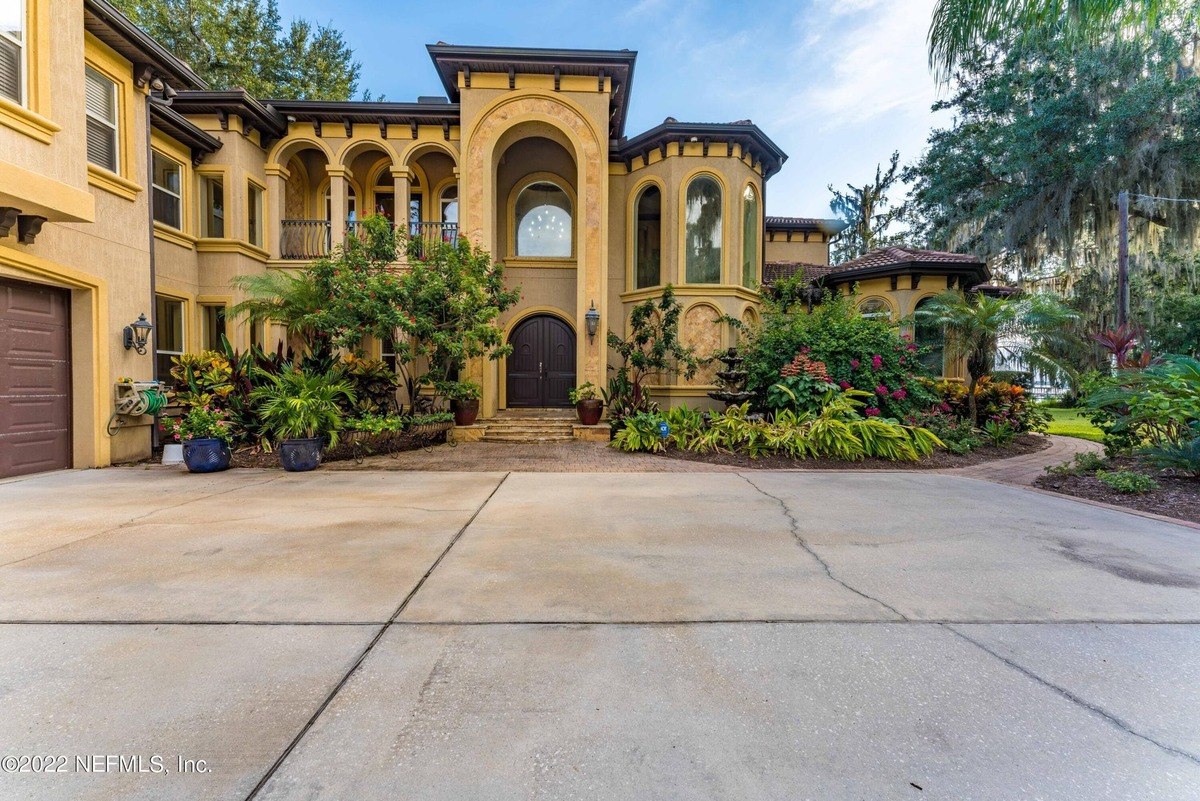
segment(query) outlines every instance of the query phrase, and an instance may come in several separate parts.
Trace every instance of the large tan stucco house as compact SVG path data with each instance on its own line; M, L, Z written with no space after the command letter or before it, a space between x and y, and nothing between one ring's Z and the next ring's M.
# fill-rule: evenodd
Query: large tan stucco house
M811 278L845 291L855 281L871 311L901 317L947 284L983 278L983 264L965 257L883 254L873 262L829 268L829 243L841 228L834 220L764 217L765 187L787 156L752 122L686 123L672 119L634 136L625 131L636 57L635 52L428 46L441 94L412 103L281 101L252 97L243 91L210 91L194 72L101 0L0 0L0 477L54 468L96 466L146 457L152 446L152 417L131 418L111 429L117 380L165 378L173 355L215 346L223 332L237 348L259 343L273 349L282 332L225 320L224 309L241 299L229 282L236 275L297 268L337 247L365 214L383 213L414 235L443 238L466 236L491 250L522 298L500 321L516 352L507 359L475 366L485 419L508 407L565 405L568 389L587 380L603 386L610 360L603 332L623 330L630 308L672 283L684 305L682 337L705 352L732 343L733 333L713 323L722 313L751 321L758 315L760 283L804 267ZM652 390L664 403L703 402L714 378L709 370L690 380L670 380ZM154 327L145 355L126 347L124 329L144 314ZM599 314L598 335L587 335L587 314ZM388 343L372 345L386 359Z

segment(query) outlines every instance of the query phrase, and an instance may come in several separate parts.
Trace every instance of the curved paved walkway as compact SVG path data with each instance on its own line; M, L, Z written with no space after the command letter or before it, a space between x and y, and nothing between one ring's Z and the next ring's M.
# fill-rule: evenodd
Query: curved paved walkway
M323 470L373 470L477 472L631 472L684 473L737 472L743 468L641 454L622 453L602 443L575 442L534 444L477 442L438 446L429 449L369 458L361 466L351 462L329 463ZM962 468L920 471L981 478L1011 485L1027 486L1044 473L1044 468L1068 460L1077 452L1103 450L1099 444L1075 438L1051 436L1052 445L1047 449L1034 453ZM859 469L854 472L879 472Z

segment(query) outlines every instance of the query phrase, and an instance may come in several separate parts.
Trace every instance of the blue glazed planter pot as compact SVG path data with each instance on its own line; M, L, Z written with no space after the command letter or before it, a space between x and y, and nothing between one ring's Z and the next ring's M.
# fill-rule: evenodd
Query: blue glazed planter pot
M280 444L279 449L281 464L286 471L293 472L298 472L315 470L319 466L321 452L324 442L322 437L307 439L287 439Z
M198 473L207 473L223 471L229 468L230 460L230 452L228 447L222 440L215 438L206 438L184 441L183 446L183 452L184 462L189 472Z

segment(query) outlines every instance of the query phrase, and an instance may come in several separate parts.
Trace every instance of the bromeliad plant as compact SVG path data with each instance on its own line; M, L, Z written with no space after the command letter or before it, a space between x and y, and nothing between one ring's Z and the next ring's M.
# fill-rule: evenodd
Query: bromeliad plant
M259 414L265 427L276 440L305 439L327 436L330 445L335 445L343 422L342 404L355 404L354 391L348 382L323 375L312 375L294 370L269 377L269 384L254 391L253 398L259 404Z

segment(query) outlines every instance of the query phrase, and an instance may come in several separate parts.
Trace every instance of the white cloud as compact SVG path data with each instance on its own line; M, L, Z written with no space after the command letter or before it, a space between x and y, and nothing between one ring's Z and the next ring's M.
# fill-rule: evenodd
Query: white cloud
M791 62L805 67L789 81L789 100L780 110L776 118L781 124L815 119L820 127L829 129L851 124L857 125L899 110L918 118L925 118L938 90L926 62L925 36L935 0L820 0L804 17L810 27L802 44L790 54Z

